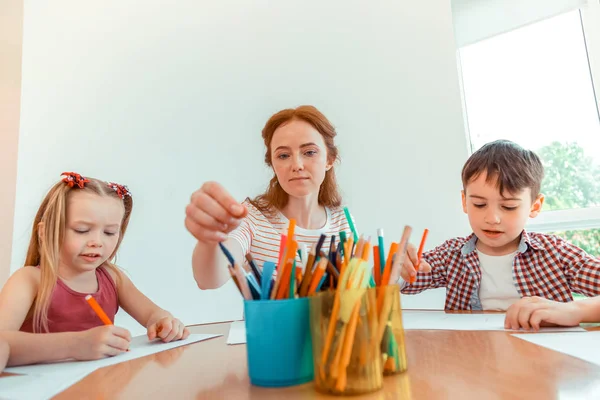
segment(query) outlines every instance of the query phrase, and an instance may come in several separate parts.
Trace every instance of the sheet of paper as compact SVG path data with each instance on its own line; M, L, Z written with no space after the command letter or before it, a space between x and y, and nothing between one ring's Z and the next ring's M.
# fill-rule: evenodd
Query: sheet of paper
M513 334L512 336L538 345L559 352L570 355L595 364L600 366L600 335L600 331L587 331L584 333L567 333Z
M246 343L246 336L245 321L233 321L230 326L229 335L227 340L227 344L232 345L238 344L242 344Z
M403 321L405 330L482 330L515 331L504 329L504 324L505 314L458 314L446 313L442 311L415 311L403 310ZM539 332L586 332L582 327L549 327L547 328L541 328Z
M61 362L5 368L5 372L20 374L47 375L68 373L76 375L84 373L88 374L99 368L116 364L174 348L217 337L222 335L200 334L191 334L187 339L168 343L163 343L157 340L149 341L145 335L134 337L131 342L130 351L117 356L91 361L72 361L70 360Z
M23 375L3 377L0 378L0 399L5 400L44 400L49 399L63 391L85 377L87 373L74 374L68 373L69 374L37 375Z

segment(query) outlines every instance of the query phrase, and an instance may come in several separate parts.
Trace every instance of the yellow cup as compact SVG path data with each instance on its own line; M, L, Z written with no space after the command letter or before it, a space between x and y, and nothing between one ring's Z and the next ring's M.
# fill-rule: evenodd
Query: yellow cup
M381 389L383 384L381 341L377 335L378 321L376 288L369 289L354 289L344 290L338 293L332 290L320 293L310 298L310 321L313 349L315 384L317 391L331 394L346 395L367 393Z
M407 359L401 306L400 299L400 294L398 285L391 285L378 288L377 296L383 296L382 303L382 309L380 317L387 320L381 343L382 362L384 375L391 375L401 373L407 370Z

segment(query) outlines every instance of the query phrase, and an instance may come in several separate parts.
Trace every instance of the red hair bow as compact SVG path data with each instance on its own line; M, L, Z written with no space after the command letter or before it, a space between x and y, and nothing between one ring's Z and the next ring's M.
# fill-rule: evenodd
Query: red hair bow
M127 196L131 197L131 193L127 187L128 186L118 184L116 183L109 182L108 185L111 188L116 192L121 199L124 199L126 195Z
M65 177L61 180L64 182L70 187L72 187L76 186L83 189L85 185L85 184L89 182L89 180L83 177L79 174L74 172L64 172L60 175Z

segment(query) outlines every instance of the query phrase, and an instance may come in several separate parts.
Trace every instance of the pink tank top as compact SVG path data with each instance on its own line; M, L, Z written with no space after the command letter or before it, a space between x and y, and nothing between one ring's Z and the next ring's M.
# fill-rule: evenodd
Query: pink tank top
M73 331L81 331L103 325L102 322L89 305L84 297L89 293L79 293L69 288L62 280L58 279L52 294L48 312L48 327L50 333ZM118 293L115 283L107 270L103 267L96 268L96 275L98 283L98 291L92 294L112 322L119 308L118 301ZM33 318L28 318L24 322L19 331L28 332L33 332Z

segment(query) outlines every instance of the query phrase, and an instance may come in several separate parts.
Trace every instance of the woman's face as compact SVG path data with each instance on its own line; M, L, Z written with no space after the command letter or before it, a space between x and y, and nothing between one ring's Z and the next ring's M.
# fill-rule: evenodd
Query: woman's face
M272 165L280 185L288 195L299 198L304 197L318 193L326 173L332 166L328 159L327 149L322 135L310 124L301 120L293 120L276 128L271 141L271 153Z

